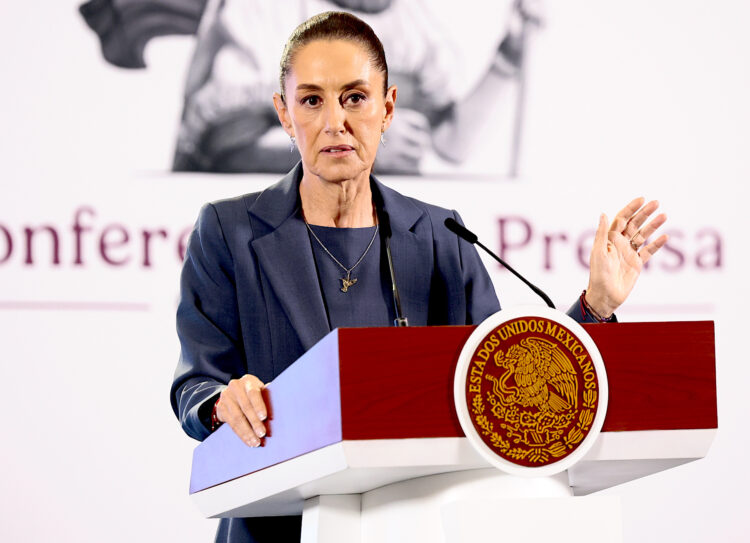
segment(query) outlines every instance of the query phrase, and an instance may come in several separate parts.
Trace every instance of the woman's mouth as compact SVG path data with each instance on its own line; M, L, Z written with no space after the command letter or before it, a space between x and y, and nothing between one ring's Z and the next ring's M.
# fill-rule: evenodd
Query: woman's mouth
M354 148L349 145L337 145L335 146L327 146L322 149L320 153L326 154L332 156L344 156L349 154L353 152Z

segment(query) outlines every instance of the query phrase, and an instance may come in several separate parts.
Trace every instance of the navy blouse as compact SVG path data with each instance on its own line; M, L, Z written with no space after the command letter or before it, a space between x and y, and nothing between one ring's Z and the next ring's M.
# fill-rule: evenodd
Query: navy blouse
M366 253L359 264L351 271L349 280L356 283L345 285L344 281L348 273L340 267L311 234L310 238L317 272L331 329L339 327L379 327L392 325L395 314L387 262L381 262L381 237L375 226L362 228L341 228L310 225L312 231L333 256L349 270Z

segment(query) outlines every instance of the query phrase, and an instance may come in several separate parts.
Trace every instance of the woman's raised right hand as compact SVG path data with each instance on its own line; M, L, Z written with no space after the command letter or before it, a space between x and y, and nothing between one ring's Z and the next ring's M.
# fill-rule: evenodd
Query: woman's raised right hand
M268 413L261 392L265 385L256 376L248 374L240 378L229 381L227 388L222 391L216 409L216 414L219 421L227 423L240 438L248 445L254 447L260 446L261 440L266 434L266 428L263 423L266 419Z

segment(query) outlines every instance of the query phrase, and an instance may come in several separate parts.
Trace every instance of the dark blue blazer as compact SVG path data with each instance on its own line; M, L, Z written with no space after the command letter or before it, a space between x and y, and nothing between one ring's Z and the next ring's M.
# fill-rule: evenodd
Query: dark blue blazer
M298 188L303 169L299 164L283 180L261 192L208 204L202 210L188 244L181 280L181 297L177 315L177 328L182 350L172 389L172 405L187 434L200 440L207 436L211 402L229 380L250 373L268 383L330 331L309 237L302 219ZM372 178L373 192L380 195L392 228L391 249L404 312L412 326L474 324L500 309L494 288L475 248L446 229L443 223L448 216L461 221L456 213L403 196Z

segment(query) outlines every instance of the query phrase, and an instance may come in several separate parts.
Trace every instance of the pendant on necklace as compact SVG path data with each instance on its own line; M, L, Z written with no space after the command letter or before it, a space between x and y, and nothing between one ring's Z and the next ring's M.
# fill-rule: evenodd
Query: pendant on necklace
M347 292L350 286L352 286L357 283L357 278L350 279L350 272L348 272L346 277L341 277L342 285L343 285L341 289L340 290L345 293Z

